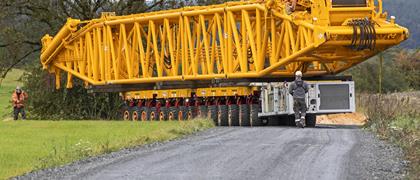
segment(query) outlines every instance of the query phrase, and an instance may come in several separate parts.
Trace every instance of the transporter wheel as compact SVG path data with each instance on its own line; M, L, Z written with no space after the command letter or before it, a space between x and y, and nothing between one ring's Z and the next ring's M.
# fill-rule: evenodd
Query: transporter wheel
M289 115L288 118L288 122L287 120L288 124L286 125L291 126L296 126L295 119L295 115Z
M289 115L280 115L280 117L279 115L277 119L278 121L278 125L283 126L292 126L296 125L294 123L294 116L292 117ZM292 120L293 118L293 122Z
M186 113L186 117L185 120L192 120L194 118L192 110L188 110Z
M148 107L143 107L141 111L141 114L140 119L143 121L148 121L149 119L150 112L150 108Z
M214 125L218 125L218 107L214 105L210 105L212 106L208 106L207 113L207 118L209 118L216 124Z
M136 106L134 108L133 106L132 115L131 119L134 121L137 121L141 119L141 108L140 108Z
M260 118L260 119L262 126L266 126L269 124L270 118L271 120L274 118L270 117L266 118L268 117L264 118Z
M185 106L180 106L178 112L177 117L178 121L181 121L186 120L187 116L187 107Z
M239 105L239 120L240 126L250 126L250 118L249 105L247 104L243 104Z
M263 124L262 120L258 118L259 106L258 104L251 104L250 107L250 120L251 126L262 126Z
M238 105L234 104L228 106L228 122L229 126L239 126L239 109Z
M170 107L169 109L168 116L168 120L178 120L178 115L177 117L178 113L178 108L176 107Z
M199 106L197 112L197 117L200 118L206 118L208 114L207 112L208 110L207 111L207 106Z
M164 107L161 107L160 109L159 116L159 120L162 121L167 121L168 119L168 110L169 112L168 108Z
M131 119L131 113L132 115L130 108L131 110L131 108L127 106L123 106L121 110L122 110L122 119L125 121L130 121Z
M150 118L149 116L150 121L158 121L159 119L158 115L159 115L156 107L152 107L150 111Z
M197 115L197 107L195 106L189 106L188 109L187 116L187 120L190 120L194 119Z
M228 118L228 106L226 105L219 105L218 108L218 125L221 126L227 126L229 125Z
M317 119L316 115L312 114L308 114L307 116L306 114L306 126L309 127L316 127L316 119Z

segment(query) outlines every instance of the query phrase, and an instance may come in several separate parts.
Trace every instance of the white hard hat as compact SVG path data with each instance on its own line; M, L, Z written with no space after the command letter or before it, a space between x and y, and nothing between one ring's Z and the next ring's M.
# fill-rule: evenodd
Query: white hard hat
M297 71L295 74L296 76L300 76L301 77L303 75L301 71Z
M21 90L21 88L22 87L18 86L17 85L16 90Z

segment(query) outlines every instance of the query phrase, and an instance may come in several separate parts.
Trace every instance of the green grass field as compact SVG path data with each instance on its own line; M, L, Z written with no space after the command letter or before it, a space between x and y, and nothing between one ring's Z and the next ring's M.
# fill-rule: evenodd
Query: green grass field
M206 120L194 120L190 121L178 122L173 121L153 122L135 122L113 121L6 121L0 121L0 179L4 179L35 170L61 165L91 156L112 152L124 148L156 142L165 141L213 127L213 122Z
M24 72L23 70L13 69L15 70L10 71L6 78L3 81L0 87L0 120L7 119L11 119L11 114L12 110L10 101L11 99L11 94L16 87L18 85L22 86L21 82L18 81Z
M19 80L24 71L15 69L9 73L0 86L0 179L5 179L36 170L62 165L85 158L115 151L125 148L156 142L170 140L185 135L213 127L213 122L206 120L197 120L181 122L134 122L112 121L12 121L12 110L10 101L11 94L17 85L22 85Z

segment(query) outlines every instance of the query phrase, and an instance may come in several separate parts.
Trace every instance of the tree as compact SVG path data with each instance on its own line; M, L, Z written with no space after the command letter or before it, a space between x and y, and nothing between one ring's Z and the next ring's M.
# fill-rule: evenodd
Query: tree
M88 94L81 81L76 81L74 88L55 90L54 85L54 77L43 71L38 61L41 48L40 40L43 35L48 33L54 34L59 30L69 17L86 20L100 17L101 12L111 11L121 15L149 11L153 9L159 9L164 0L160 0L149 3L145 1L134 0L123 0L119 1L109 0L5 0L0 2L1 17L0 24L4 27L0 31L0 79L4 78L11 69L18 66L22 67L27 64L26 72L23 78L25 88L31 96L27 105L33 118L44 119L114 119L118 108L121 104L120 97L116 93L104 94Z
M420 90L420 50L404 50L396 48L384 52L384 57L382 85L382 90L385 92L390 92L412 90ZM378 57L374 57L369 60L355 67L354 67L343 74L352 75L354 80L356 84L356 89L362 92L377 93L379 89L379 61Z
M393 53L395 63L397 66L397 68L401 69L402 73L403 73L405 78L409 83L410 88L415 89L420 89L420 49L416 49L418 50L405 50L397 51Z
M0 29L0 84L10 70L20 64L29 64L38 59L41 48L40 40L42 36L49 33L54 34L58 31L65 22L68 17L84 20L87 20L100 17L101 12L115 12L120 15L145 12L156 8L165 1L161 0L148 3L143 0L122 0L118 1L110 0L4 0L0 2L0 25L5 28ZM173 1L167 1L168 4Z

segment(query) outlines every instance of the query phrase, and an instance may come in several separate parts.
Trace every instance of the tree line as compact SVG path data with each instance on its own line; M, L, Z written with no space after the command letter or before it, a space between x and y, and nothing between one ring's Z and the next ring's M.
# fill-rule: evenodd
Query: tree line
M345 75L351 75L355 82L357 91L367 93L380 93L378 92L388 93L404 91L416 91L420 90L420 49L413 50L409 49L394 48L386 51L357 66L354 67L348 71L343 73ZM380 59L382 55L383 60L382 65ZM382 82L380 91L380 78Z

